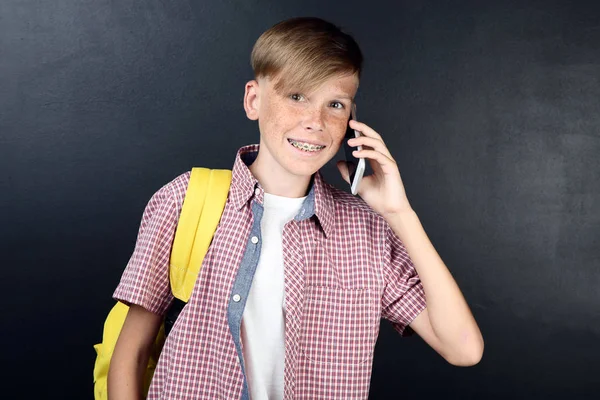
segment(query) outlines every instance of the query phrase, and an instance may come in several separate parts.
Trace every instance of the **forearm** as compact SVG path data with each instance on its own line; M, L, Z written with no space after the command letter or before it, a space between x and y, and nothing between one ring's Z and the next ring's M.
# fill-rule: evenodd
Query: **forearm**
M162 321L162 317L133 304L129 310L118 339L112 357L108 375L108 400L138 400L144 397L144 383L149 359L158 330Z
M417 215L413 210L386 218L392 229L404 244L413 262L421 280L426 295L427 309L431 327L446 353L455 358L460 358L464 354L480 354L483 350L483 341L481 333L469 308L456 282L429 239Z
M138 351L131 353L131 349L126 349L124 345L118 352L115 348L108 375L108 400L138 400L143 399L143 385L149 356L146 352Z

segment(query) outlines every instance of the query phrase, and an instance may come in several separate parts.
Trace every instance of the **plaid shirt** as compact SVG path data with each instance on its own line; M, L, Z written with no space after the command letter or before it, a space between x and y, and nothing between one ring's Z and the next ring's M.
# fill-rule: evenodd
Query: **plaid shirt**
M318 172L314 177L311 189L298 215L286 225L283 234L285 309L285 354L284 399L364 399L368 398L374 347L378 336L380 318L389 319L400 334L408 334L405 328L426 306L422 285L404 246L385 221L360 199L326 184ZM234 163L232 182L225 210L201 269L195 288L166 341L149 392L148 399L249 399L240 334L241 319L260 253L261 242L260 227L264 191L247 167L256 157L258 145L241 148ZM172 301L168 277L169 254L189 178L187 172L161 188L148 203L141 224L135 249L114 295L117 300L141 306L154 313L164 314Z

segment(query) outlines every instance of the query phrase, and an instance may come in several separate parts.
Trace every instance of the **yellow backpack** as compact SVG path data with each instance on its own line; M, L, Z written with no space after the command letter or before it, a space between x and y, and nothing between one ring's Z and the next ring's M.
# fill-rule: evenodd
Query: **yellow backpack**
M170 256L170 266L169 270L171 290L176 299L182 300L178 304L185 304L189 299L193 289L202 263L222 214L226 202L231 180L231 170L212 170L204 168L193 168L190 177ZM107 377L111 358L119 335L129 308L121 302L117 302L110 312L104 324L103 342L94 346L97 356L94 368L94 390L95 400L107 400ZM144 395L146 396L165 337L165 323L158 334L153 352L150 358L146 374Z

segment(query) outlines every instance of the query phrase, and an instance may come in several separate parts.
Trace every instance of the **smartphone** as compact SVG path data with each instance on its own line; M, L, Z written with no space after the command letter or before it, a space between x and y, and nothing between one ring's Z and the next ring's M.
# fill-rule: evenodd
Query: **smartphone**
M353 147L349 146L347 142L349 139L362 136L360 132L349 127L349 119L344 141L345 158L348 168L350 180L351 193L356 196L359 184L364 175L365 167L365 162L364 158L357 158L351 153L355 150L362 150L362 146ZM353 103L350 119L356 120L356 105Z

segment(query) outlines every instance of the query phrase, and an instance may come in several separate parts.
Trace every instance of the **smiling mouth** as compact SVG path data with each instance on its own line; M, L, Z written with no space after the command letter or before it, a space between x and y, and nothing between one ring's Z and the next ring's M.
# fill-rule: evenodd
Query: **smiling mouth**
M325 146L310 144L311 143L302 142L291 139L287 139L290 144L295 147L303 151L310 152L316 152L321 150L326 147Z

